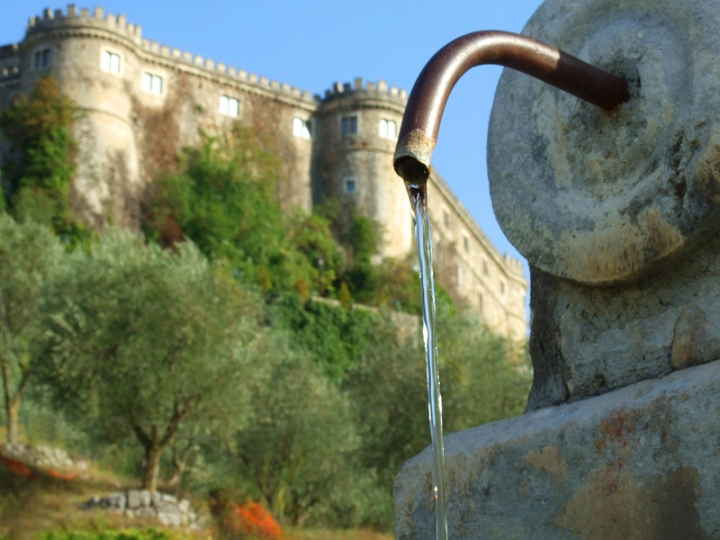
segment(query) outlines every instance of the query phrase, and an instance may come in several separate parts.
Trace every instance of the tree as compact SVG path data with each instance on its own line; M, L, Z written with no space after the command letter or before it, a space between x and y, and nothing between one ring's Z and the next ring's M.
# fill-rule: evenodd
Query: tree
M94 418L100 430L108 437L123 437L132 432L144 450L143 487L152 491L157 487L161 457L187 423L218 423L229 428L244 421L246 393L242 391L246 366L239 348L255 334L256 300L241 288L223 267L210 265L194 245L187 243L180 245L175 252L152 245L146 247L140 237L111 230L90 253L73 252L70 268L59 284L57 301L49 311L49 328L45 352L47 376L59 401L73 414Z
M149 207L145 228L150 236L166 247L188 238L197 244L200 250L211 259L226 260L242 281L259 285L263 292L283 293L296 290L305 301L312 292L332 292L337 270L342 262L340 250L331 233L330 220L319 212L309 215L297 210L287 213L282 210L276 196L277 186L282 177L282 164L273 140L238 123L227 139L207 138L199 149L186 148L182 153L179 170L160 179Z
M18 224L9 215L0 215L0 373L2 379L7 420L7 443L18 444L18 416L22 397L37 367L37 352L33 347L41 335L39 323L47 283L63 264L65 254L61 245L48 229L34 223Z
M252 353L256 368L252 388L252 400L257 410L252 422L238 432L235 451L240 467L235 473L249 486L249 494L262 500L277 516L294 525L322 522L329 519L345 524L362 520L361 496L352 486L366 488L369 497L373 487L361 482L365 474L356 467L352 459L359 442L350 416L349 403L336 386L330 383L306 355L298 351L282 333L274 332L264 335L254 343Z
M429 444L431 440L428 423L428 403L423 346L418 336L404 341L399 340L397 330L389 321L375 332L375 338L365 350L356 364L348 372L344 387L352 399L354 415L362 443L359 453L361 464L377 473L378 481L386 489L388 504L393 480L402 464ZM503 337L493 334L475 318L457 311L448 297L439 297L437 315L440 380L443 404L443 426L446 433L453 432L522 413L531 383L525 358Z
M0 113L0 130L6 140L10 143L11 155L3 164L4 174L4 192L11 214L20 221L32 220L52 227L56 234L63 236L71 243L87 240L89 233L74 217L70 207L69 188L76 169L75 158L77 145L72 135L72 127L79 110L68 97L61 94L57 81L52 76L38 79L31 93L20 95L9 108Z

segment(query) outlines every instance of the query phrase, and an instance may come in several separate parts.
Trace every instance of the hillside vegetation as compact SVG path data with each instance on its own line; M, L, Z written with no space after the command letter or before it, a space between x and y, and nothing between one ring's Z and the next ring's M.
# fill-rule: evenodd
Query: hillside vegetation
M392 523L392 480L403 462L429 444L424 358L420 332L396 326L391 311L419 311L419 282L411 260L370 264L378 243L378 228L370 219L352 215L338 238L331 232L340 208L329 199L312 215L282 212L273 195L282 170L271 140L239 124L226 138L206 138L201 147L184 149L173 171L164 171L147 197L142 234L111 228L93 232L74 216L70 196L75 157L72 124L78 113L48 78L0 116L0 128L11 151L2 166L2 210L0 214L0 370L4 400L0 418L8 443L47 443L86 457L114 480L61 483L56 479L0 481L0 532L22 540L55 529L69 535L46 536L47 540L72 540L69 530L112 529L149 524L123 524L110 515L82 512L75 505L94 491L138 487L182 491L210 510L257 502L285 528L304 527L286 538L325 538L312 528L370 528L387 531ZM530 388L524 348L490 332L479 319L463 312L441 290L438 300L438 325L445 428L450 432L521 413ZM211 511L210 535L243 536L224 527L223 511ZM54 507L43 529L30 525ZM372 538L371 533L349 533L342 538ZM353 302L375 306L374 310L351 308ZM156 539L185 537L170 532Z

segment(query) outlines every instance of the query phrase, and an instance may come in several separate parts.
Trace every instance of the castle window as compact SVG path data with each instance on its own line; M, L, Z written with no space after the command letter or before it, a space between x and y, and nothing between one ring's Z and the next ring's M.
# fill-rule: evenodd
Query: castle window
M341 134L344 136L357 133L358 129L357 116L344 116L341 120Z
M448 211L447 210L443 210L443 223L446 228L449 228L450 226L450 216Z
M163 79L159 76L155 75L145 72L142 76L142 90L148 93L155 94L161 94L163 87Z
M48 68L50 65L50 49L43 49L43 50L35 52L34 57L34 70L42 70Z
M102 71L116 74L120 73L120 56L116 54L111 53L107 51L103 51L101 58L101 67Z
M308 140L312 138L312 128L310 120L304 120L296 116L293 120L293 135L297 137L303 138Z
M459 287L463 287L465 280L465 269L463 265L459 263L456 265L457 271L457 283Z
M396 139L397 136L396 123L392 121L381 119L379 123L379 135L381 138Z
M469 253L469 239L467 235L465 234L463 234L463 247L465 252L468 253Z
M500 284L500 290L502 295L504 296L506 293L506 285L504 281L501 281Z
M355 193L356 189L356 183L354 179L346 179L345 182L345 189L346 193Z
M483 314L484 312L484 296L481 290L477 290L477 305L478 313Z
M220 97L219 108L219 112L224 115L233 117L237 117L239 113L239 100L223 95Z
M488 275L489 277L489 265L487 260L483 258L482 263L482 267L483 275L487 277Z

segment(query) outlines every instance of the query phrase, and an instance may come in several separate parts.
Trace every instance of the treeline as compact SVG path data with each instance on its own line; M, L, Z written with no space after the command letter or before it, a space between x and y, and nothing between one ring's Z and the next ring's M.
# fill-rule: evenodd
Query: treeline
M419 286L410 261L370 264L378 239L377 226L363 217L351 217L341 238L334 238L330 229L340 212L331 200L312 215L283 213L273 197L282 171L271 139L239 126L225 139L208 139L200 148L184 150L175 169L160 177L146 207L142 235L110 228L96 235L74 217L68 200L75 156L71 125L78 113L51 79L43 79L32 93L0 115L0 128L13 151L3 165L3 210L0 214L0 367L5 401L2 414L9 442L41 437L137 476L148 489L175 483L216 500L258 500L286 523L387 526L392 520L392 480L402 463L428 445L426 386L420 333L403 331L392 322L390 310L418 311ZM439 295L438 318L445 430L454 431L522 412L529 386L523 352L454 306L446 295ZM377 305L379 310L348 309L352 301ZM335 304L312 299L318 295L339 300Z

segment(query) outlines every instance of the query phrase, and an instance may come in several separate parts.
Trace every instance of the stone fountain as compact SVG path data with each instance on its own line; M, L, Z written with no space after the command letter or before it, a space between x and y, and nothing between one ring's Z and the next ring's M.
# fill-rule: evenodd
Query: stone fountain
M547 0L528 22L522 34L553 46L627 82L625 96L603 109L515 70L505 69L496 92L488 140L488 166L494 210L507 237L528 260L531 271L532 330L529 342L535 377L525 414L445 437L449 538L553 540L687 540L720 538L720 290L720 5L714 0ZM395 481L396 537L403 540L433 538L435 529L431 472L432 456L430 448L406 463ZM395 168L426 168L435 142L432 136L420 136L407 121L401 131ZM559 81L542 79L566 90L562 73Z

